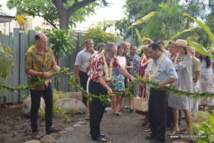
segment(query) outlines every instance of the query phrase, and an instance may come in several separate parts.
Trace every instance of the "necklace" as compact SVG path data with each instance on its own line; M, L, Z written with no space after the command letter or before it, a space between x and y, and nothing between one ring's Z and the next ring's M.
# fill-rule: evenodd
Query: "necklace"
M105 78L108 82L109 81L112 79L112 72L113 70L112 71L113 63L113 59L111 59L109 68L107 65L106 59L104 53L104 49L101 53L102 57L104 61L104 66Z
M158 71L159 70L164 58L166 57L162 54L162 56L159 63L158 63L156 68L153 73L152 75L152 68L154 63L153 59L152 61L151 65L150 63L149 72L149 80L153 80L156 75Z

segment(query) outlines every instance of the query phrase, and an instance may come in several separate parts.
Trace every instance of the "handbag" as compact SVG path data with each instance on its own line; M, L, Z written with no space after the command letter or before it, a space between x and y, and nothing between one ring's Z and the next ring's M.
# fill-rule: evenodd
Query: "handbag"
M134 97L134 109L138 111L144 112L148 112L148 108L149 98L146 98Z

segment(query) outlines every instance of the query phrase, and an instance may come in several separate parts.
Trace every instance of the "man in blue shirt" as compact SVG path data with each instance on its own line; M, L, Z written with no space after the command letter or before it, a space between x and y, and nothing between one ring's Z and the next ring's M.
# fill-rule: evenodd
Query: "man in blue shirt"
M151 143L163 143L165 142L166 122L166 105L167 91L162 89L160 89L177 80L178 77L173 64L169 58L165 57L160 46L157 42L156 42L149 45L149 52L151 56L152 60L150 61L145 73L145 78L154 81L158 83L159 87L159 88L155 89L155 88L151 86L150 88L149 109L150 126L151 130L151 135L150 137L146 137L146 139L150 140Z

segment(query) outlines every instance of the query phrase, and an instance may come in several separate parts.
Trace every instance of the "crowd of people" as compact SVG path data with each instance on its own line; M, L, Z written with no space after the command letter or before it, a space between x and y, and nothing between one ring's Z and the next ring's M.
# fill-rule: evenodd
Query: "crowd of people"
M75 64L76 69L81 66L88 69L76 70L76 77L77 81L81 78L80 73L84 72L84 75L88 75L87 81L85 78L83 84L81 80L81 84L84 88L89 87L87 91L96 95L100 95L111 94L112 112L114 116L122 116L123 109L125 105L123 105L124 90L129 82L134 80L138 75L145 79L153 80L159 83L159 87L158 89L144 83L139 84L135 83L132 96L142 98L149 98L149 112L135 111L142 116L143 121L142 126L149 124L147 132L151 132L151 136L145 138L151 142L165 142L165 136L166 128L170 128L172 132L168 135L175 135L181 130L179 129L181 118L184 117L186 122L186 132L184 133L190 134L190 117L195 117L199 108L206 109L213 106L214 99L208 98L201 98L197 100L184 96L180 96L169 93L161 88L170 84L174 85L178 89L184 90L190 92L213 92L212 81L213 83L213 62L208 56L204 56L194 50L194 48L190 47L185 40L181 39L174 41L170 41L166 48L163 41L153 42L149 40L145 40L142 47L139 52L135 45L131 45L127 42L122 42L117 45L114 43L101 44L103 50L96 51L93 46L93 39L86 40L86 48L78 53ZM105 107L99 99L96 99L87 106L89 110L88 114L90 122L90 133L93 140L101 142L107 142L104 134L100 130L100 124L105 108ZM132 113L133 109L133 100L130 95L127 95L128 99L128 104L126 106ZM85 55L81 55L84 50Z
M123 100L125 96L127 96L128 104L126 107L133 113L133 100L131 96L142 98L148 98L149 106L148 112L136 111L136 113L142 116L143 122L140 126L145 126L149 123L148 129L146 131L152 134L144 139L148 140L152 143L161 143L165 142L166 128L170 128L172 132L168 135L176 135L180 130L180 122L182 117L185 117L187 134L191 134L190 127L190 117L195 117L198 110L211 108L214 103L214 99L210 98L201 98L197 100L184 96L174 95L161 88L173 84L176 88L190 92L213 92L213 72L214 62L207 56L202 55L189 46L185 40L181 39L174 41L170 41L166 49L163 41L153 42L149 40L145 40L139 52L136 45L131 45L127 42L122 42L117 45L112 42L104 44L104 43L98 45L96 51L94 48L94 43L92 38L85 41L85 48L77 54L75 64L75 79L77 83L80 83L84 90L97 96L111 94L112 112L114 116L123 116L122 112L125 106ZM53 52L47 46L48 39L44 34L40 33L35 36L36 46L27 53L25 70L29 77L29 82L33 84L42 78L46 81L30 89L31 97L31 113L30 111L32 136L35 140L40 138L37 127L37 115L40 103L40 97L43 96L46 107L45 111L46 131L46 135L60 130L52 127L52 115L53 97L50 79L51 77L50 70L59 71L59 66L55 63ZM96 98L90 103L87 98L83 97L83 102L87 107L86 119L90 122L90 133L92 140L100 142L107 142L105 136L100 130L100 124L105 110L105 106L101 100ZM143 82L140 84L135 83L133 90L131 95L125 95L124 91L128 84L136 79L137 75L141 77L158 83L159 88L156 88Z

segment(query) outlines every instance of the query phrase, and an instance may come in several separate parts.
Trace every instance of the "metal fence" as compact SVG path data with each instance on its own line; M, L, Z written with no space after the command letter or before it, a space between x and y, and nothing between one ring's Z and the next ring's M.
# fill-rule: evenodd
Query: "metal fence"
M27 76L25 73L25 57L28 47L35 43L34 36L35 38L35 33L32 29L26 33L21 32L19 28L15 28L14 31L7 36L2 34L1 30L0 33L0 41L2 46L10 46L12 51L15 66L13 68L11 72L11 76L5 81L3 81L3 84L14 87L18 87L19 84L26 85L28 84ZM76 41L76 49L74 49L72 55L70 55L66 57L61 57L60 62L60 67L66 67L70 68L69 72L74 72L74 64L76 56L76 55L81 49L80 42L82 37L81 33L74 33L76 34L72 34L72 36L75 36L77 40ZM2 88L0 96L1 98L0 103L13 103L22 102L22 95L28 95L30 91L26 90L12 93ZM65 76L60 79L60 85L59 87L61 91L66 92L72 91L71 85L68 84L69 76ZM52 78L52 83L53 89L55 86L55 78Z

